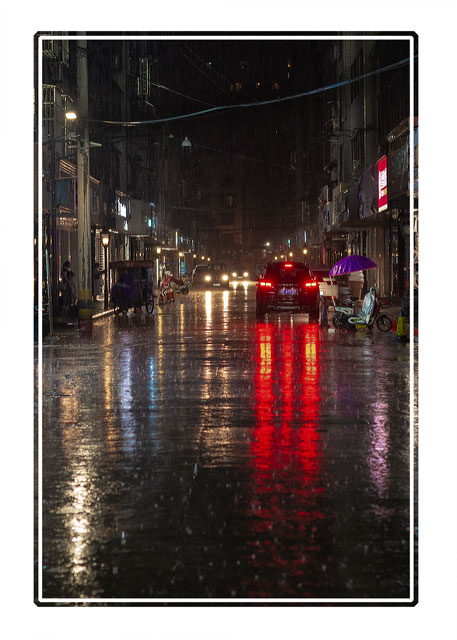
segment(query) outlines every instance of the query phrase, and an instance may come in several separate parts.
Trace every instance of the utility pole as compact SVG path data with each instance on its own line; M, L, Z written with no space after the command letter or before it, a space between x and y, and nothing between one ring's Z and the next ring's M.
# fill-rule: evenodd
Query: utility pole
M80 121L80 136L78 144L77 159L78 207L78 316L80 321L92 320L92 281L91 246L90 239L91 235L90 214L90 178L89 155L88 102L87 40L77 40L77 75L78 97L78 109Z

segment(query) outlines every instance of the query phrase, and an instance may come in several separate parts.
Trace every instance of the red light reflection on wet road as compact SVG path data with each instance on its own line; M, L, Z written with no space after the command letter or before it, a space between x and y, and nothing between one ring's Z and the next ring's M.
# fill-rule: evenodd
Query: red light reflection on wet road
M305 325L280 327L258 323L257 328L257 355L255 383L255 412L257 419L253 445L256 470L270 474L296 467L305 472L306 477L315 476L318 470L318 435L316 429L319 412L319 333L317 325Z
M319 330L317 325L278 326L259 323L257 327L257 347L255 389L255 407L256 423L252 446L252 461L254 469L253 525L263 548L257 547L253 565L260 566L262 553L268 554L270 566L288 566L289 575L300 576L304 571L305 553L316 551L314 536L316 521L324 518L315 501L323 497L323 489L319 487L320 455L319 435L317 429L320 411L319 380ZM308 557L306 561L308 569L313 560Z

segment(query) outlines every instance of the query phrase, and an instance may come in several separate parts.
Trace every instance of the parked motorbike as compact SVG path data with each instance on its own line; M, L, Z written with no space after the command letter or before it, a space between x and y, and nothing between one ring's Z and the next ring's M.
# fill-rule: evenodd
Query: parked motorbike
M380 313L381 306L374 287L371 287L364 299L362 309L358 314L354 314L347 318L347 323L346 328L349 330L371 330L375 324L380 331L387 332L392 328L392 320L385 314Z
M162 305L168 302L174 301L174 297L175 293L180 293L184 295L188 294L189 290L188 283L181 279L174 278L171 274L165 278L165 279L161 284L158 299L159 304Z
M392 321L387 315L378 313L381 306L374 287L371 288L369 293L364 298L362 309L358 314L354 314L354 300L349 296L350 305L344 306L339 306L333 295L332 285L333 285L332 277L345 275L359 271L363 271L377 267L376 263L370 259L364 256L354 254L343 258L333 265L329 273L330 279L330 283L335 310L333 321L334 326L339 329L371 329L375 321L380 331L388 331L392 326Z
M332 318L332 322L335 328L339 329L343 329L347 328L347 321L349 317L355 315L355 308L354 304L355 300L350 295L344 301L348 305L336 306L334 308L334 314Z

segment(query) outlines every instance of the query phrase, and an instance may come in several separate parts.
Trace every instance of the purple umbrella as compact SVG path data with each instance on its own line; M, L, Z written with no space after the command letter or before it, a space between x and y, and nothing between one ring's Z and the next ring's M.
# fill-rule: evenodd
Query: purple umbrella
M347 274L357 271L360 271L377 267L376 263L364 256L358 255L352 255L343 258L333 265L329 273L330 276L335 276Z

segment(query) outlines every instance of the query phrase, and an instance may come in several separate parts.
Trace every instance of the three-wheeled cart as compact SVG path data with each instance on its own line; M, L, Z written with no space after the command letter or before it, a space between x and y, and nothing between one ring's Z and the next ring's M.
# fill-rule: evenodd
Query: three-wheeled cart
M154 307L154 295L153 291L154 271L154 265L153 261L116 261L110 263L110 267L114 284L111 289L111 299L115 315L121 313L126 314L130 308L136 309L140 308L144 305L147 313L152 314Z

